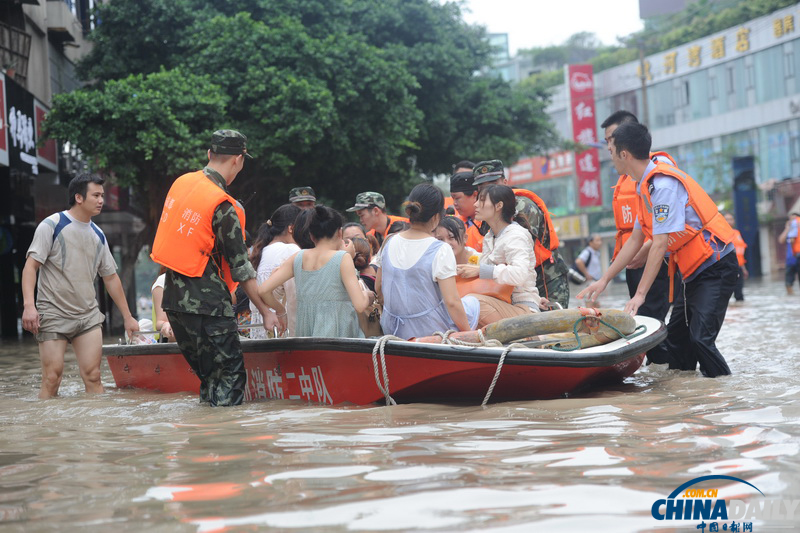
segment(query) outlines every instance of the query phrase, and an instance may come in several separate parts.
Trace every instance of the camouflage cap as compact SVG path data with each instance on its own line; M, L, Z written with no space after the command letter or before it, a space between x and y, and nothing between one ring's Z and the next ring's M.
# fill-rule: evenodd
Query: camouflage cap
M237 155L243 154L249 158L253 157L247 152L246 145L247 137L235 130L217 130L212 134L211 151L218 154Z
M504 178L504 168L501 160L490 160L477 163L473 170L474 181L473 184L477 185L498 180Z
M303 186L291 189L289 193L289 202L310 201L316 201L315 191L309 186Z
M356 201L354 206L345 210L348 212L354 212L374 205L384 210L386 204L384 196L380 193L368 191L360 193L356 196Z

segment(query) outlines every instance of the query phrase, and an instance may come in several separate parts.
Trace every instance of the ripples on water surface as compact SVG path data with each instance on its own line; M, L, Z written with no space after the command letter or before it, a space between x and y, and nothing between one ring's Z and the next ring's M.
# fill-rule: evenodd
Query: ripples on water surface
M536 530L609 532L663 530L695 531L699 521L657 522L650 514L651 505L686 481L702 475L721 474L746 479L771 499L800 499L800 380L798 373L800 297L784 297L782 284L766 282L747 285L745 306L731 306L718 343L735 375L716 379L654 367L642 368L622 385L568 399L493 404L489 406L414 404L391 407L319 407L275 400L228 409L203 407L189 394L167 395L116 388L104 362L103 379L109 393L95 397L85 396L73 356L69 356L60 399L36 401L40 376L35 345L5 342L0 353L0 531L251 531L271 528L290 531L483 531L510 533ZM739 483L719 482L719 497L752 501L754 491ZM754 520L753 531L800 531L800 521ZM619 306L625 302L619 285L602 305Z

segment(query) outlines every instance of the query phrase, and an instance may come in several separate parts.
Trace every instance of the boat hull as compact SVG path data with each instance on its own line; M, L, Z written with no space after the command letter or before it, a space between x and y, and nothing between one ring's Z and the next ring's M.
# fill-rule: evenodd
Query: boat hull
M247 340L242 342L247 378L245 400L281 399L323 404L368 404L385 399L375 379L376 361L372 355L376 339L328 339L293 338L289 339ZM661 322L647 318L648 333L629 341L622 339L606 345L567 353L546 349L514 349L507 355L492 394L492 401L546 399L559 397L609 383L618 383L635 372L641 365L646 351L660 342L667 335ZM384 351L390 393L397 402L436 402L479 401L483 399L495 375L503 350L499 348L475 348L389 340ZM105 346L104 351L116 383L119 388L133 387L172 393L186 391L198 393L200 383L174 343L128 346ZM380 364L377 360L378 373L383 376Z

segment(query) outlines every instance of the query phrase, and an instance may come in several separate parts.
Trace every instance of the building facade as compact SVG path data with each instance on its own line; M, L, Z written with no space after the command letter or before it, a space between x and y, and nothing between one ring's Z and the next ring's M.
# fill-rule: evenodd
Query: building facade
M623 109L633 113L651 129L654 150L665 150L719 202L731 200L734 184L733 158L752 156L756 183L759 190L759 210L763 232L761 258L767 272L782 263L782 251L774 246L773 227L781 227L788 209L796 200L791 186L800 176L800 30L800 8L795 5L681 46L594 74L596 138L602 140L600 125L612 112ZM512 169L512 179L517 186L529 187L546 200L567 240L581 240L591 233L599 233L611 238L614 229L611 203L614 186L618 178L606 150L600 148L601 206L581 209L578 200L574 159L569 175L546 173L528 177L519 176L526 166L548 168L553 162L566 157L564 153L520 161ZM572 138L572 110L569 103L568 84L555 88L548 112L563 138Z
M6 0L0 2L0 334L4 337L18 337L22 303L20 280L26 252L38 222L53 212L64 209L67 204L66 185L73 175L74 155L53 141L42 139L41 126L55 94L73 90L80 85L75 73L75 62L91 48L85 37L94 24L91 14L97 0Z

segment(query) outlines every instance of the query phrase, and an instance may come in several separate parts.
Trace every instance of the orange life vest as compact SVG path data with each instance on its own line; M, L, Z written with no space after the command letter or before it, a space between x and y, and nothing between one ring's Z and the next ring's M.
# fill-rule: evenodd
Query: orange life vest
M745 256L745 252L747 245L739 231L733 228L733 242L735 249L739 266L744 266L746 262Z
M798 236L793 240L792 245L793 254L796 255L800 254L800 217L795 217L795 222L798 228L799 232Z
M638 196L636 192L637 182L626 175L621 175L614 189L612 204L613 213L617 230L614 250L612 261L615 259L622 247L631 235L638 212ZM650 159L657 163L656 157L664 157L670 161L674 167L678 167L674 160L668 153L662 151L650 152Z
M458 217L462 220L466 228L466 240L465 245L474 249L480 253L482 250L482 244L484 236L480 232L478 226L475 221L470 224L467 217L461 216L459 213Z
M545 262L551 260L553 251L557 250L559 246L559 241L549 212L543 200L530 190L524 189L513 189L515 195L525 197L533 201L542 212L545 218L548 233L550 239L549 248L544 247L538 238L534 242L534 249L537 267Z
M215 237L211 224L214 212L222 202L228 201L234 206L240 222L243 240L245 236L245 213L240 204L202 171L185 174L176 179L168 193L156 233L151 255L153 261L183 275L190 277L202 277L214 247ZM228 263L223 256L218 267L222 278L232 293L238 284L232 280Z
M511 302L511 297L514 287L510 285L504 285L490 279L473 278L467 279L456 276L456 285L460 296L463 297L469 294L479 294L492 297L510 304Z
M390 215L386 215L389 219L389 220L382 236L384 240L387 237L389 229L393 223L397 221L401 221L409 223L409 219L404 217ZM376 235L375 229L372 229L367 232L368 235Z
M670 276L670 301L672 301L673 285L672 281L676 265L685 280L710 257L716 252L703 236L703 229L721 242L728 245L733 239L733 230L718 210L714 202L696 181L687 174L673 166L663 163L657 163L653 169L644 177L640 186L641 195L639 205L639 213L648 215L639 217L640 224L646 237L652 240L653 234L653 209L649 186L652 178L657 175L669 176L679 180L687 191L688 197L687 205L693 208L703 225L699 230L686 225L684 230L670 233L668 237L668 250L670 254L669 270Z

